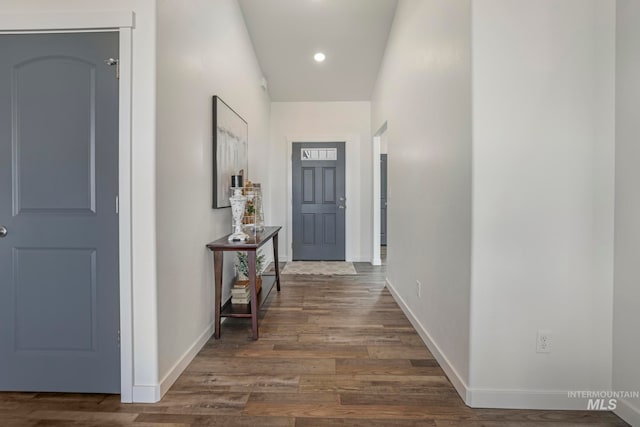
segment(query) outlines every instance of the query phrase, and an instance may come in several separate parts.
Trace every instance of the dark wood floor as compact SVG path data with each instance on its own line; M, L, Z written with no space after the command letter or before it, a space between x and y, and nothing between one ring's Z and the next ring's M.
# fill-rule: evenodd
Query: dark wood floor
M384 286L383 267L356 264L359 275L335 277L313 276L283 276L282 292L271 294L267 310L262 311L261 339L256 342L250 340L250 325L247 321L231 319L223 324L221 340L210 341L159 404L119 404L119 396L28 393L0 393L0 426L226 426L276 427L283 426L311 427L357 426L362 427L423 426L452 427L529 427L626 426L624 422L611 413L566 411L475 410L466 407Z

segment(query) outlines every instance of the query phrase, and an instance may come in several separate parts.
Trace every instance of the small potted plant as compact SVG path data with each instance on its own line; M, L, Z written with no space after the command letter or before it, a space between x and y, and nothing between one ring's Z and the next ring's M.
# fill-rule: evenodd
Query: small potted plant
M248 256L247 252L238 251L237 254L236 270L237 272L236 283L247 282L249 281L249 263ZM264 254L258 252L256 259L256 291L260 293L262 281L261 275L264 267L265 258L266 258Z

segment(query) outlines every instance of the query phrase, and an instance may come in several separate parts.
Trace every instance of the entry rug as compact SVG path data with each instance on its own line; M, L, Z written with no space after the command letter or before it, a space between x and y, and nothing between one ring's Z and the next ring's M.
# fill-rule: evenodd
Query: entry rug
M317 275L356 275L357 273L352 262L328 261L296 261L292 262L287 262L281 274Z

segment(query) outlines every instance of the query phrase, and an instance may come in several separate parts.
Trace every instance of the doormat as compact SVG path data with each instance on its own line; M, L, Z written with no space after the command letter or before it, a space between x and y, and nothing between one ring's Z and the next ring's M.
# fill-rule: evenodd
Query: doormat
M281 274L317 275L356 275L357 273L352 262L328 261L296 261L292 262L287 262Z

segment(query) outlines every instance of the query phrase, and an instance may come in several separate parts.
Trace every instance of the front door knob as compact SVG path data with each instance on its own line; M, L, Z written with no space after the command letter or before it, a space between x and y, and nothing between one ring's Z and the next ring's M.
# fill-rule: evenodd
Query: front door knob
M8 233L7 228L1 225L0 226L0 238L4 238Z

